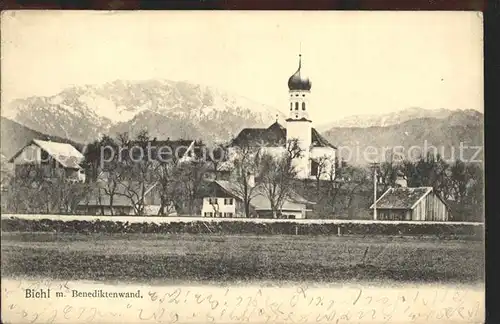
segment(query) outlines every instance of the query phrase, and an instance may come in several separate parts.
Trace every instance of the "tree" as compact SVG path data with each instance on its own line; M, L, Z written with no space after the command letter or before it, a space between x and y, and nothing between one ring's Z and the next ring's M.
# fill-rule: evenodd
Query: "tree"
M252 198L257 194L255 183L255 179L252 179L257 172L259 155L259 149L248 145L244 144L235 149L235 156L232 161L234 168L234 184L235 193L242 199L244 208L245 217L250 219L251 213L250 207Z
M0 183L0 188L2 189L8 187L9 184L14 175L14 171L9 165L6 158L2 155L1 156L1 163L0 170L1 174Z
M50 205L49 200L54 198L52 195L48 196L46 191L42 185L44 182L43 171L41 167L37 165L32 165L28 164L17 168L15 177L11 178L7 188L6 193L2 193L2 201L5 205L5 209L9 212L18 213L50 213Z
M421 158L415 162L405 161L403 164L403 168L404 172L407 177L409 187L417 187L426 186L433 187L434 192L441 197L446 199L450 194L449 189L448 176L447 174L449 166L442 158L439 154L435 155L430 152L428 152L426 156Z
M454 216L456 220L471 221L481 221L483 217L484 199L484 190L483 171L480 165L475 163L468 163L458 160L450 167L449 180L451 196L456 203L455 214Z
M114 216L114 199L118 192L118 187L124 175L128 170L122 162L122 150L124 146L128 145L128 134L124 133L119 135L117 140L105 135L101 140L93 142L88 146L84 156L84 161L83 165L87 175L87 182L90 182L93 189L92 194L101 207L101 214L104 215L104 207L102 197L105 196L109 197L110 214Z
M328 176L329 180L335 180L336 177L335 172L335 164L336 160L331 158L331 157L326 155L318 158L311 158L311 163L314 163L316 166L316 172L315 176L316 186L316 192L319 196L321 189L321 180L324 176Z
M397 173L399 169L397 165L392 160L382 162L376 170L377 174L377 183L380 184L377 191L382 193L386 191L390 187L394 187L397 176Z
M214 180L217 180L221 165L228 162L228 155L227 146L222 144L216 144L210 146L206 149L204 149L203 153L203 157L211 167L211 171L214 176ZM207 154L207 149L208 151L208 157Z
M116 167L118 178L118 184L123 189L115 193L129 199L136 215L144 215L145 207L146 203L145 198L154 188L157 184L152 178L160 164L157 158L153 154L150 138L148 132L144 130L139 133L134 141L128 140L128 134L124 133L118 138L122 146L119 150L119 160Z
M347 195L348 199L346 209L350 210L355 195L357 191L366 186L367 187L370 183L370 174L368 170L360 167L349 166L343 169L343 173L344 177L347 181L346 185L347 189Z
M8 211L16 213L41 213L45 214L56 213L63 213L67 214L74 213L78 204L88 192L88 185L81 183L68 181L63 174L51 176L50 178L45 176L43 167L39 165L26 165L18 169L17 176L12 178L5 194L2 198L5 202L3 207Z
M189 215L193 215L196 213L195 208L196 199L201 196L203 196L203 190L205 189L204 182L207 170L208 170L206 161L202 159L190 159L179 164L174 173L175 183L175 187L178 192L180 198L181 196L183 206L187 207L187 211Z
M468 186L471 180L469 171L467 165L463 161L457 160L453 164L450 169L450 179L451 193L454 198L457 202L462 203L466 200Z
M174 205L176 200L179 196L178 192L176 189L179 182L175 180L176 170L178 161L173 160L168 161L162 161L156 171L157 180L160 197L160 208L158 214L161 215L167 215L171 212L170 207Z
M286 199L291 197L293 190L293 180L297 177L298 171L294 164L294 161L302 156L303 152L299 145L297 140L293 139L288 141L285 145L285 153L277 157L267 152L263 154L259 161L260 168L259 183L259 189L269 200L273 214L273 218L277 218L281 211L283 205Z

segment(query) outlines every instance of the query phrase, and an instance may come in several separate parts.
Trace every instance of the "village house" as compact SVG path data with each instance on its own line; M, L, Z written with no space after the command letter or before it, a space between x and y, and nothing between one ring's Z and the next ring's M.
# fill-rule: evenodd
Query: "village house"
M432 187L406 187L405 182L399 181L400 187L390 187L381 197L376 200L376 203L371 205L370 208L372 210L376 207L377 220L414 221L448 221L450 218L450 210L446 203L435 193Z
M85 182L85 172L81 165L85 157L71 144L33 139L13 156L8 163L14 163L15 177L30 177L34 179L38 177L45 179L55 179L59 178L74 182Z
M336 147L327 141L316 129L312 127L312 121L309 116L311 89L312 84L308 77L304 75L302 68L301 55L299 55L299 65L297 71L288 79L289 114L285 126L281 125L278 120L267 128L244 128L233 140L229 146L229 155L231 156L236 150L230 148L246 146L257 147L268 153L277 155L285 152L287 143L295 139L302 152L301 156L293 161L298 172L297 178L304 179L314 179L318 176L322 179L327 180L335 173L335 167Z
M222 180L216 180L210 183L210 191L212 195L208 197L204 197L201 213L202 218L203 217L245 218L245 214L244 201L241 187L236 183L232 181ZM279 218L296 219L305 219L308 212L312 211L311 206L316 203L309 201L292 191L289 197L285 198L281 208ZM250 216L253 218L273 218L273 213L269 199L259 189L261 188L256 187L251 195L250 206ZM250 183L251 187L255 184Z
M123 183L118 183L114 188L106 185L105 181L101 180L93 184L92 190L77 204L77 213L88 215L105 215L126 216L137 215L140 206L145 207L141 216L154 216L158 215L161 205L161 199L157 184L146 185L144 189L144 196L142 192L141 184L137 182Z

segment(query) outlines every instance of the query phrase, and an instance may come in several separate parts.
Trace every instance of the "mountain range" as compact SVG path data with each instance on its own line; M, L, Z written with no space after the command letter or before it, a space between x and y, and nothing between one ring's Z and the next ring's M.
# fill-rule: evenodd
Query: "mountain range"
M449 117L455 111L443 108L439 109L426 109L418 107L411 107L393 112L382 114L365 114L348 116L326 124L322 124L317 127L319 131L325 131L331 128L336 127L348 128L353 127L369 127L375 126L384 127L399 124L413 119L428 118L434 118L441 119Z
M350 164L365 164L376 160L380 162L387 161L391 158L405 158L414 159L431 150L438 153L447 160L451 161L460 158L470 161L483 158L484 128L484 114L474 110L457 110L449 113L446 118L428 117L423 117L407 120L403 122L386 126L352 127L333 127L321 133L330 141L338 145L338 154Z
M253 101L247 98L212 87L189 83L165 80L127 81L120 80L97 86L91 85L77 86L66 89L55 95L46 97L38 96L15 100L2 110L2 115L34 130L53 135L68 138L81 142L88 142L98 138L100 134L112 134L127 132L133 136L142 130L147 129L151 136L162 138L190 138L202 139L206 142L223 141L237 134L242 128L261 126L273 122L277 115L283 119L283 113L276 109Z
M164 80L149 80L145 81L117 81L100 85L88 85L71 87L51 96L38 96L15 100L2 109L1 129L1 153L8 158L33 137L86 143L98 138L100 134L114 135L121 132L128 132L133 136L145 129L154 137L161 139L200 139L206 142L226 142L246 127L265 127L274 122L277 116L282 121L285 117L282 112L274 108L216 88L183 82ZM347 150L364 152L371 145L381 151L384 147L402 146L406 151L413 146L436 145L451 157L451 147L458 151L460 144L468 146L483 146L483 114L474 110L461 110L408 108L388 114L352 116L317 128L331 143L339 147L341 155ZM367 162L363 154L352 154L347 161L356 164Z

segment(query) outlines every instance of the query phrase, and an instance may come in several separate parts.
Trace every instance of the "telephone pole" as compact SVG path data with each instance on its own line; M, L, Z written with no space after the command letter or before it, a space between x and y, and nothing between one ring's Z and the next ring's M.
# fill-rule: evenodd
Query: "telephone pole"
M371 162L371 167L373 170L374 191L373 215L373 219L376 220L377 220L377 209L376 205L377 199L377 171L379 164L380 163L374 162L372 164Z

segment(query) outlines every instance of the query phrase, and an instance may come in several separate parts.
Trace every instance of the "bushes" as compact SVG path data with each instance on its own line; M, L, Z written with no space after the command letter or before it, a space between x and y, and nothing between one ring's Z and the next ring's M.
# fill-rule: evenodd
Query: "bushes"
M26 220L15 218L2 219L1 223L2 231L7 232L49 232L72 233L161 233L180 234L184 233L193 234L247 234L262 235L285 234L314 235L337 235L339 226L342 235L392 235L435 236L443 238L453 238L458 237L479 240L483 239L483 226L468 224L448 224L396 223L392 224L384 223L374 223L314 224L287 222L266 223L229 221L213 222L194 221L190 222L150 223L133 223L116 221L102 221L98 220L92 221L77 220L67 221L43 219L37 220Z

